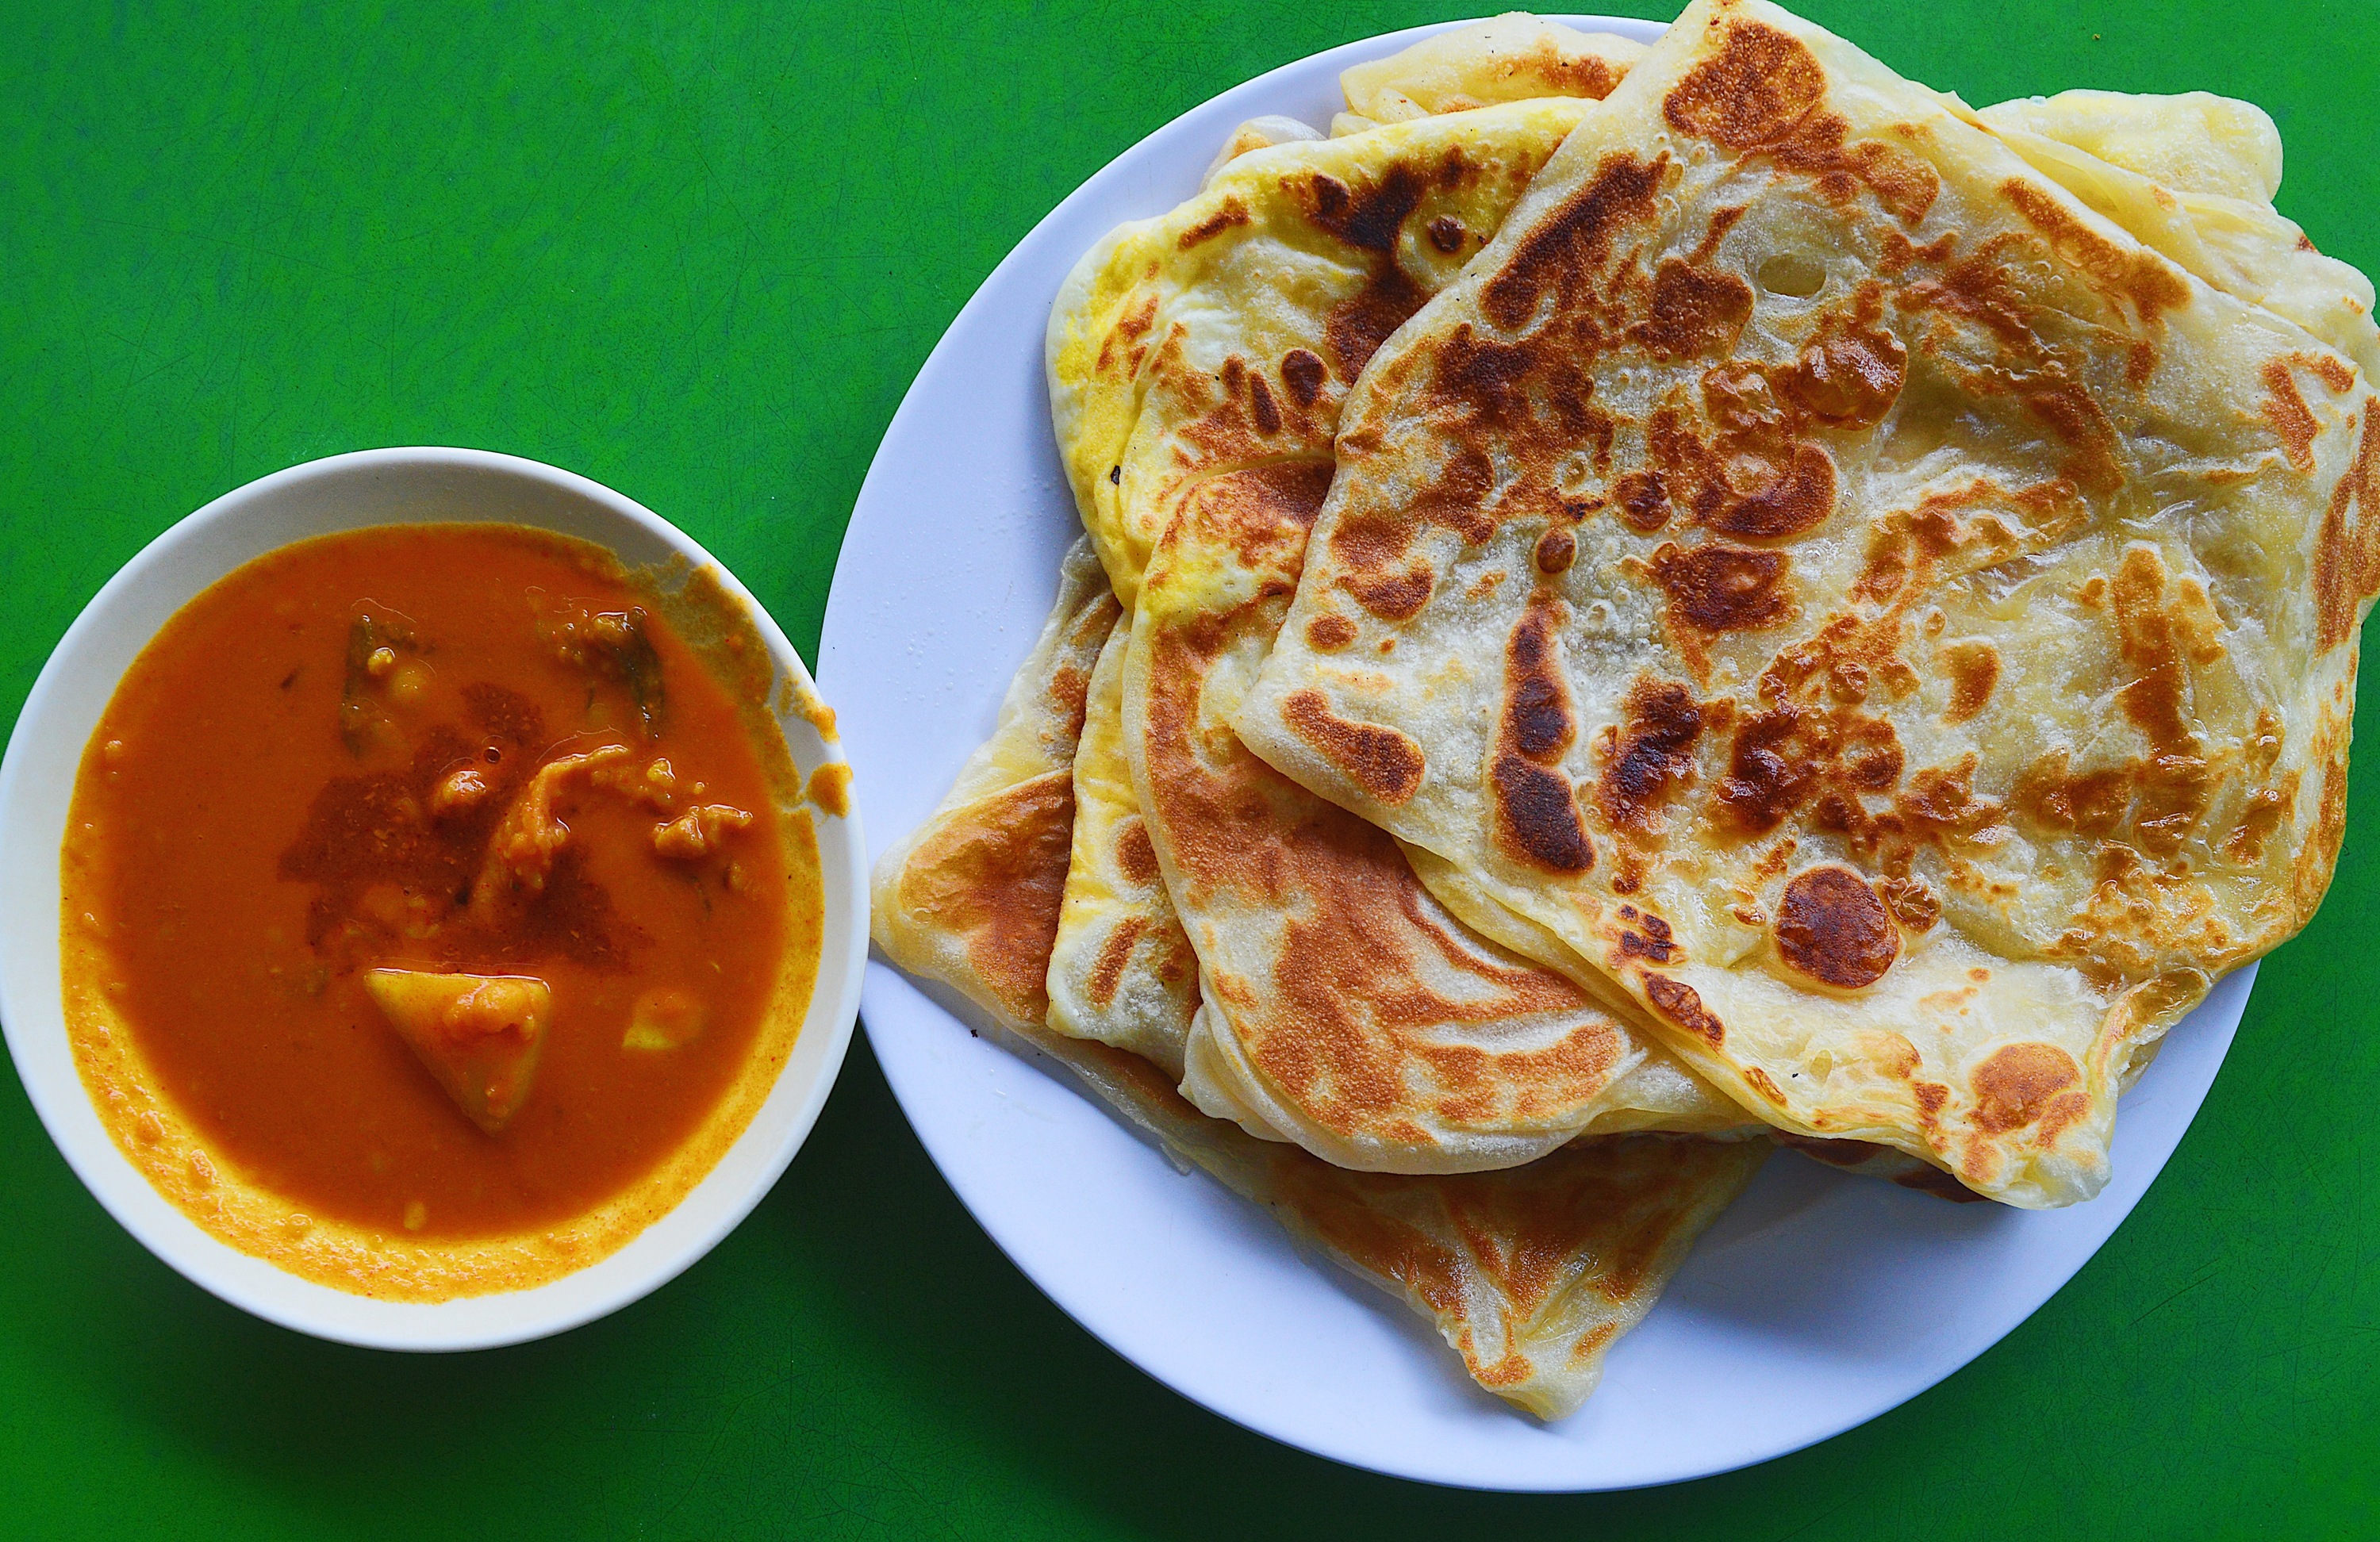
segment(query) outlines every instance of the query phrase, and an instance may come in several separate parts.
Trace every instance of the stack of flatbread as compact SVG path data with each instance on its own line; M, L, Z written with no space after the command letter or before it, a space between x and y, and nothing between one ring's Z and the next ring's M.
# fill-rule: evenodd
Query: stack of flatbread
M2274 212L2281 147L2263 112L2219 97L2073 93L1973 111L1761 0L1699 0L1651 47L1506 15L1349 71L1332 135L1279 118L1244 125L1187 203L1112 232L1068 278L1048 332L1052 420L1087 533L998 724L940 809L879 868L874 936L896 964L948 983L1173 1150L1433 1317L1482 1387L1547 1418L1574 1410L1690 1246L1777 1145L1934 1192L2034 1208L2085 1201L2105 1184L2119 1094L2216 978L2293 936L2321 901L2339 846L2359 625L2380 582L2380 346L2370 285Z

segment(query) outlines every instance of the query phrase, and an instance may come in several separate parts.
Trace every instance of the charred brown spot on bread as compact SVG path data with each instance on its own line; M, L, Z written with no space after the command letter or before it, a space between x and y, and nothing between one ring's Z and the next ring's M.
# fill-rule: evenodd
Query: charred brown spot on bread
M1428 299L1426 293L1391 262L1383 264L1357 293L1336 305L1326 314L1324 333L1333 369L1342 380L1353 382L1386 339Z
M1659 472L1641 469L1625 473L1614 487L1614 498L1623 522L1639 533L1653 534L1663 528L1670 517L1670 496Z
M1808 802L1832 795L1840 805L1836 822L1861 810L1859 803L1841 795L1854 789L1874 791L1890 787L1901 770L1901 752L1888 722L1863 712L1781 699L1767 710L1750 714L1738 724L1730 747L1728 772L1716 795L1718 807L1730 825L1747 833L1767 833Z
M1433 480L1402 508L1358 510L1337 522L1329 540L1342 570L1337 583L1370 613L1385 621L1403 623L1418 613L1435 590L1436 577L1428 564L1406 559L1415 536L1426 523L1456 529L1472 545L1485 540L1494 528L1483 507L1494 485L1494 467L1486 454L1467 446L1453 455Z
M1427 232L1431 246L1442 254L1452 255L1462 249L1467 234L1461 221L1450 215L1441 215L1428 222Z
M1658 965L1670 963L1683 953L1675 942L1673 930L1664 917L1646 912L1639 914L1634 906L1623 905L1620 912L1623 918L1634 919L1639 925L1622 930L1618 941L1622 959L1642 958Z
M1136 369L1143 355L1138 346L1153 326L1158 307L1158 296L1152 292L1147 294L1135 304L1126 309L1102 338L1096 368L1100 374L1128 373Z
M1785 1106L1787 1099L1779 1086L1764 1069L1755 1065L1746 1067L1744 1073L1747 1083L1772 1105L1781 1108Z
M2311 370L2332 394L2345 394L2352 389L2357 378L2353 369L2334 355L2298 353L2289 356L2293 362Z
M1018 783L968 811L965 818L935 829L914 853L900 880L899 897L905 908L963 938L968 961L1001 1009L1015 1019L1038 1024L1047 1011L1046 979L1070 857L1074 803L1070 773L1060 770Z
M2285 786L2261 788L2250 794L2243 803L2237 825L2220 848L2228 858L2246 866L2261 862L2267 844L2292 810L2300 777L2294 771L2284 779Z
M2081 1070L2068 1050L2046 1042L2023 1042L2001 1047L1976 1067L1970 1079L1975 1101L1974 1123L1979 1130L1997 1136L2041 1121L2063 1093L2081 1085Z
M2063 830L2095 837L2113 833L2122 822L2131 799L2131 767L2123 764L2079 773L2072 772L2067 749L2049 750L2031 763L2019 776L2012 796L2016 809L2032 822L2046 829Z
M1743 154L1766 154L1779 165L1813 179L1821 196L1840 206L1864 184L1899 219L1912 225L1930 208L1940 189L1939 176L1927 162L1878 140L1850 140L1846 120L1825 108L1827 83L1824 67L1801 40L1764 23L1737 19L1729 25L1718 49L1689 70L1663 99L1663 115L1673 130L1708 140Z
M2362 605L2380 586L2380 407L2367 399L2357 451L2350 467L2336 486L2318 533L2314 555L2314 586L2321 648L2326 651L2354 637Z
M1484 506L1495 486L1495 467L1488 455L1474 444L1458 449L1436 478L1414 501L1414 512L1427 522L1458 531L1470 545L1486 540L1495 528Z
M1950 699L1944 713L1944 722L1954 725L1972 720L1987 705L1999 674L2000 662L1997 650L1987 638L1962 639L1940 650L1940 658L1951 683Z
M1118 868L1133 883L1145 887L1154 884L1160 877L1160 868L1150 836L1143 820L1135 814L1120 821L1115 841L1115 854Z
M1463 417L1473 430L1495 429L1508 431L1525 428L1538 410L1532 386L1548 384L1556 361L1541 333L1511 343L1485 336L1466 322L1459 324L1429 360L1437 395ZM1458 434L1468 440L1476 434Z
M1593 866L1594 855L1578 811L1573 788L1560 771L1561 758L1575 737L1576 726L1557 656L1558 632L1564 606L1543 592L1532 598L1506 649L1506 687L1496 755L1489 770L1499 844L1512 857L1557 873L1583 873Z
M1562 55L1551 38L1542 39L1527 53L1499 66L1497 73L1501 79L1530 78L1543 83L1548 94L1604 100L1625 76L1625 68L1597 54Z
M2166 601L2168 577L2163 561L2150 545L2137 544L2125 550L2109 593L2122 659L2134 677L2116 693L2119 706L2147 740L2147 755L2133 768L2135 832L2143 850L2159 856L2173 853L2204 815L2213 793L2213 776L2188 703L2191 684L2182 627Z
M1319 651L1336 651L1353 643L1358 635L1356 625L1345 616L1326 611L1312 617L1307 623L1306 637L1308 644Z
M1881 979L1898 955L1900 936L1882 899L1861 875L1844 867L1829 865L1806 869L1788 881L1772 931L1780 958L1798 974L1841 990L1862 989Z
M2143 247L2123 247L2095 231L2052 190L2017 176L2001 185L2001 193L2049 244L2058 256L2074 267L2105 300L2132 311L2143 330L2155 330L2165 310L2186 307L2192 296L2187 281L2168 261ZM2145 382L2146 371L2135 369L2132 384Z
M1699 1037L1713 1050L1724 1046L1725 1025L1705 1006L1698 993L1690 985L1669 977L1649 973L1643 977L1643 987L1652 1006L1665 1020Z
M1268 435L1279 432L1283 420L1264 377L1251 373L1247 382L1252 414L1259 432Z
M2314 468L2312 447L2320 429L2293 380L2289 360L2278 358L2267 361L2261 372L2266 394L2263 408L2264 417L2280 441L2285 456L2291 467L2302 476L2311 476Z
M1050 679L1049 702L1063 740L1070 742L1078 738L1087 719L1089 681L1087 671L1076 664L1066 663L1054 670Z
M1433 175L1436 185L1442 189L1459 189L1475 185L1488 176L1488 168L1472 158L1461 142L1447 146ZM1533 155L1523 156L1519 173L1522 176L1533 176L1542 158Z
M1502 722L1504 735L1517 752L1532 759L1546 760L1560 756L1576 735L1566 688L1556 657L1557 637L1562 606L1541 596L1534 596L1508 642L1506 663L1507 692Z
M1695 65L1663 99L1663 115L1673 129L1712 140L1730 149L1748 152L1782 140L1826 100L1827 79L1819 60L1795 37L1762 23L1739 21L1729 27L1718 51Z
M1320 357L1309 350L1301 347L1289 350L1282 358L1280 368L1281 378L1293 401L1301 407L1311 407L1318 400L1326 378L1327 368Z
M1435 577L1427 565L1415 564L1395 572L1378 575L1347 574L1339 583L1372 615L1390 622L1404 622L1418 614L1434 591Z
M2311 915L2326 891L2343 840L2345 811L2346 773L2343 740L2335 753L2324 761L2314 826L2291 865L2292 891L2301 915Z
M1651 832L1659 807L1694 775L1694 753L1704 726L1704 710L1685 685L1648 677L1635 682L1625 699L1623 722L1616 735L1610 759L1596 785L1596 802L1610 828Z
M1754 297L1750 285L1733 273L1694 266L1677 257L1663 258L1656 270L1647 318L1630 328L1629 337L1654 358L1675 361L1706 354L1724 354L1733 348L1753 311Z
M1187 251L1231 229L1251 224L1253 216L1236 195L1229 195L1215 212L1184 230L1177 239L1178 249Z
M1308 221L1350 246L1383 255L1393 253L1402 223L1416 211L1426 188L1424 180L1412 166L1401 162L1390 165L1378 181L1353 188L1333 176L1317 173L1305 182L1304 197Z
M1666 155L1647 163L1621 151L1605 156L1593 178L1570 195L1550 216L1538 220L1478 290L1481 312L1492 322L1511 332L1529 322L1548 294L1563 309L1590 273L1609 261L1619 232L1632 225L1651 223L1658 212L1654 195L1671 168Z
M1785 389L1796 404L1831 427L1843 429L1868 428L1881 421L1898 397L1906 378L1906 347L1895 334L1880 329L1855 327L1828 331L1804 346L1786 378Z
M1667 595L1671 616L1699 630L1711 633L1771 626L1792 613L1793 599L1784 581L1791 561L1785 553L1716 543L1683 550L1666 542L1653 554L1653 578Z
M1293 574L1303 554L1305 541L1328 492L1333 467L1320 462L1283 462L1223 473L1198 484L1185 501L1184 517L1194 517L1210 533L1228 541L1245 563L1252 568L1289 565Z
M2117 431L2097 401L2082 387L2054 376L2043 376L2019 393L2023 408L2071 449L2059 469L2061 474L2087 491L2107 494L2121 489L2125 480L2118 452Z
M1723 534L1755 540L1781 540L1801 534L1824 522L1834 512L1837 492L1837 471L1830 455L1820 445L1802 442L1792 446L1790 460L1782 467L1767 467L1767 478L1749 490L1738 490L1728 474L1728 495L1702 518L1710 528Z
M1397 806L1408 801L1418 788L1427 765L1420 747L1413 739L1394 728L1342 718L1332 710L1327 698L1319 690L1306 689L1292 693L1282 703L1282 717L1294 733L1346 774L1369 795L1385 805Z
M1576 540L1571 530L1562 527L1554 527L1541 535L1534 549L1534 562L1538 571L1548 576L1559 575L1572 566L1576 554Z
M1489 780L1494 796L1498 842L1509 854L1531 865L1560 875L1587 872L1594 864L1594 853L1580 820L1572 787L1559 772L1508 753L1498 754L1490 768Z
M1127 916L1120 920L1103 942L1095 960L1087 983L1087 991L1095 1004L1105 1009L1113 1002L1135 944L1150 926L1149 919L1140 916Z

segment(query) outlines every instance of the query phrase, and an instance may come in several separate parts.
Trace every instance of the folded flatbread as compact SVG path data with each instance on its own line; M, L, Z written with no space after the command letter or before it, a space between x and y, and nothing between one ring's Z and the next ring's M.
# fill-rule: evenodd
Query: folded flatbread
M1129 617L1119 621L1092 677L1086 720L1073 766L1075 813L1071 860L1048 973L1049 1028L1066 1037L1096 1040L1138 1055L1164 1070L1177 1086L1184 1075L1186 1042L1200 1002L1197 959L1172 905L1132 782L1124 749L1122 716L1123 670L1130 635Z
M1273 767L1450 864L1623 988L1684 1062L1787 1132L1897 1147L2012 1205L2064 1205L2103 1185L2117 1091L2136 1059L2225 972L2301 929L2326 888L2341 833L2357 629L2380 579L2380 424L2357 359L2307 328L2314 279L2280 310L2210 282L2089 206L1965 111L1760 0L1700 0L1569 138L1487 250L1378 351L1344 407L1335 479L1286 625L1232 726Z
M1123 674L1123 735L1135 791L1168 893L1199 960L1202 1000L1189 1034L1182 1091L1198 1108L1267 1138L1292 1140L1339 1167L1404 1173L1477 1171L1528 1162L1593 1129L1741 1127L1743 1114L1656 1052L1569 976L1536 964L1465 925L1424 886L1390 836L1283 777L1239 745L1229 720L1269 648L1297 579L1310 523L1330 480L1329 466L1291 463L1208 478L1184 499L1147 567Z
M1269 644L1331 468L1330 442L1343 392L1377 343L1492 233L1536 168L1591 103L1526 101L1396 123L1327 144L1291 141L1229 159L1198 197L1164 217L1123 228L1087 257L1062 291L1050 327L1053 419L1085 521L1121 594L1137 594L1159 538L1178 525L1170 598L1153 622L1143 604L1123 674L1132 804L1098 734L1077 770L1077 860L1050 974L1053 1026L1073 1034L1096 1018L1105 1037L1184 1071L1184 1090L1200 1107L1266 1138L1293 1140L1342 1167L1404 1172L1473 1171L1529 1161L1586 1130L1742 1128L1750 1118L1593 1002L1580 985L1467 929L1416 882L1393 842L1289 783L1237 747L1223 721ZM1517 17L1454 32L1348 75L1349 100L1378 103L1398 80L1432 104L1467 103L1530 79L1606 91L1637 49ZM1201 983L1172 978L1182 920L1204 973ZM1157 907L1142 851L1155 857L1173 915ZM1180 1050L1172 1038L1184 1012L1197 1026Z
M1593 103L1546 98L1397 123L1334 140L1278 142L1237 155L1216 170L1197 195L1161 217L1122 225L1085 255L1061 288L1048 332L1048 366L1055 433L1082 516L1121 599L1132 603L1148 554L1187 491L1209 476L1294 458L1329 462L1341 402L1373 350L1491 237L1529 180Z
M884 855L873 879L873 938L895 965L954 988L1000 1027L1059 1060L1114 1110L1176 1154L1269 1210L1295 1234L1433 1320L1483 1388L1547 1419L1572 1413L1593 1390L1610 1345L1646 1313L1696 1237L1752 1178L1768 1143L1639 1135L1579 1143L1524 1169L1445 1179L1342 1172L1289 1146L1255 1139L1191 1108L1150 1062L1105 1044L1049 1032L1039 990L1021 985L1046 970L1069 850L1063 803L1049 788L1070 773L1096 640L1085 646L1106 597L1087 547L1078 544L1043 637L1012 684L996 730L919 832Z
M1382 124L1524 100L1564 97L1602 100L1645 51L1644 45L1611 33L1585 33L1526 13L1511 12L1432 35L1392 55L1349 67L1341 77L1347 107L1332 123L1333 135L1357 132Z
M2281 143L2270 118L2255 105L2199 91L2168 97L2074 90L2053 97L2010 101L1962 115L1994 134L2028 163L2089 207L2211 285L2295 323L2355 362L2369 380L2380 372L2380 327L2374 327L2373 282L2353 267L2319 253L2304 232L2272 207L2281 176Z

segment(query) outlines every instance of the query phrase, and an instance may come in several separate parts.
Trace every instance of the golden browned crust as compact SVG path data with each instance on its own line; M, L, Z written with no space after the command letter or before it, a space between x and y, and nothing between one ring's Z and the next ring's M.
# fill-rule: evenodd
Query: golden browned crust
M1205 1001L1190 1039L1185 1089L1198 1106L1276 1138L1288 1138L1340 1165L1377 1171L1442 1172L1516 1165L1560 1146L1593 1122L1613 1087L1645 1054L1631 1035L1565 977L1510 954L1463 926L1432 898L1387 833L1301 789L1240 747L1227 722L1281 617L1302 561L1307 526L1330 482L1329 466L1293 464L1224 474L1200 484L1186 500L1148 568L1124 671L1124 720L1135 783L1172 898L1202 965ZM1394 767L1393 757L1364 748L1361 727L1334 722L1325 730L1354 743L1365 765Z
M1054 961L1039 931L1014 928L1000 946L978 946L994 932L975 917L1001 913L1008 903L989 893L971 903L961 897L978 888L1047 894L1066 884L1071 855L1038 821L1009 817L1019 804L1057 803L1029 790L1059 774L1056 744L1017 732L1059 670L1082 658L1072 643L1099 615L1087 553L1079 549L1044 639L1012 686L1000 729L922 831L879 867L876 938L898 962L954 987L998 1025L1062 1062L1117 1112L1275 1217L1336 1261L1433 1320L1481 1387L1546 1418L1572 1412L1595 1387L1609 1347L1647 1312L1696 1236L1747 1183L1767 1153L1767 1143L1638 1136L1572 1144L1525 1168L1454 1177L1411 1177L1341 1171L1292 1146L1258 1139L1191 1106L1170 1074L1099 1038L1119 1031L1087 1001L1063 1035L1029 1014L1030 997L1014 983ZM1156 928L1172 924L1170 910L1134 901L1128 889L1104 886L1069 893L1072 901ZM1104 662L1092 675L1089 718L1075 752L1097 744L1101 733ZM1087 936L1101 936L1099 917L1076 917ZM932 896L931 910L912 908L908 895Z
M1312 789L1456 865L1631 992L1689 1064L1783 1129L1895 1145L2012 1204L2070 1203L2102 1184L2116 1091L2135 1055L2194 1002L2193 988L2295 933L2325 887L2338 848L2357 627L2380 585L2380 410L2356 361L2373 332L2348 280L2306 267L2277 298L2162 226L2154 244L2070 189L2122 185L1993 129L1762 0L1697 3L1568 140L1498 238L1374 359L1342 412L1338 476L1281 640L1234 724L1260 755ZM2292 322L2327 282L2348 315L2317 335ZM2037 1097L2056 1056L2073 1080Z

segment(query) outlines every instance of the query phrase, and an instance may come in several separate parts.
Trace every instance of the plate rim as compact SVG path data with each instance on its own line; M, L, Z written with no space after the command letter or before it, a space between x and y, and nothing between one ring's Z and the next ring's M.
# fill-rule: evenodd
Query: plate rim
M1283 1429L1260 1415L1187 1389L1096 1323L1061 1278L1045 1277L1049 1266L987 1214L974 1190L977 1175L961 1163L935 1109L917 1092L902 1029L880 1030L879 1021L910 1014L909 994L957 1029L978 1035L986 1020L948 990L920 987L871 949L861 996L861 1026L912 1131L970 1217L1010 1263L1076 1325L1154 1382L1240 1428L1345 1466L1432 1486L1484 1491L1552 1493L1612 1492L1693 1481L1773 1462L1860 1427L1952 1378L2032 1317L2105 1247L2178 1149L2228 1055L2260 965L2254 961L2220 980L2207 1002L2173 1032L2211 1039L2212 1062L2202 1085L2163 1088L2189 1103L2172 1145L2147 1165L2139 1190L2123 1196L2110 1191L2086 1203L2089 1215L2107 1221L2102 1235L2067 1267L2038 1275L2033 1303L1997 1327L1988 1323L1921 1384L1888 1390L1825 1429L1738 1458L1623 1481L1531 1481L1425 1468L1366 1454L1359 1439L1336 1443ZM1262 99L1295 89L1288 78L1356 63L1483 18L1462 18L1359 38L1280 65L1185 109L1115 154L1032 225L987 273L919 364L872 457L840 547L821 625L818 672L830 690L839 688L844 653L837 638L853 631L860 543L853 538L884 500L886 451L927 407L933 378L1017 266L1047 260L1036 249L1051 230L1102 197L1208 116L1228 125L1278 108ZM1545 19L1649 42L1668 29L1664 22L1612 16L1548 12ZM1109 1111L1058 1062L1035 1050L1022 1057L1036 1070L1069 1086L1105 1119ZM1327 1268L1321 1257L1301 1245L1297 1252L1309 1268ZM1514 1410L1507 1415L1531 1433L1546 1428ZM1375 1309L1410 1317L1409 1308L1382 1299ZM1024 1048L1010 1038L1003 1054Z

